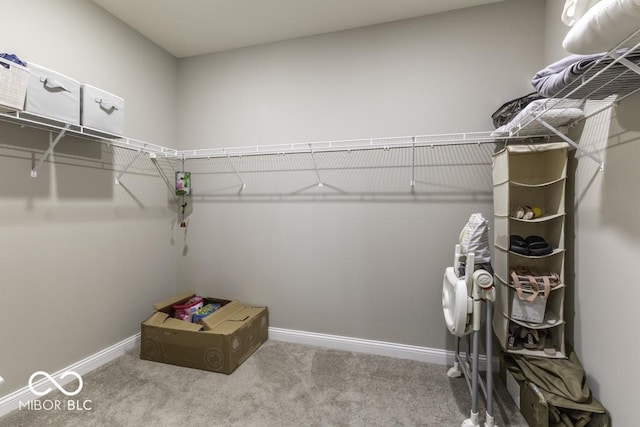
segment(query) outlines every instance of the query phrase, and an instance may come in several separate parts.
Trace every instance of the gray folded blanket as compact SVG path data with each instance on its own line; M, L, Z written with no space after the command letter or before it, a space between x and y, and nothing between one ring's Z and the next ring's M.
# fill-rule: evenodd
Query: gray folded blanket
M546 97L568 97L574 99L603 99L612 94L626 94L640 87L640 76L620 63L616 63L588 84L572 93L581 83L612 63L613 59L601 53L589 55L571 55L549 65L535 74L531 83L538 93ZM625 58L637 64L640 62L640 54L636 53Z

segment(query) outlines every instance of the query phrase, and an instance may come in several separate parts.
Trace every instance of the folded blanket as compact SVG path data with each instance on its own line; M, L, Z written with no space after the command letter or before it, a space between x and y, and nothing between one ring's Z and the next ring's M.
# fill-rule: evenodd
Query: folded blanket
M567 51L578 54L590 54L609 51L640 28L640 0L602 0L586 11L582 17L576 21L567 34L562 44Z
M603 99L610 95L615 94L627 93L640 87L640 75L630 70L625 66L619 63L611 64L614 60L603 53L587 55L570 55L546 67L535 74L532 80L532 84L539 94L546 97L568 97L574 99ZM582 77L586 80L608 66L610 67L590 83L577 90L582 80L577 78ZM640 52L625 57L636 64L640 62Z
M593 55L571 55L549 65L535 74L532 80L532 84L537 91L543 96L548 97L553 97L561 90L567 86L597 61L603 57L602 53Z

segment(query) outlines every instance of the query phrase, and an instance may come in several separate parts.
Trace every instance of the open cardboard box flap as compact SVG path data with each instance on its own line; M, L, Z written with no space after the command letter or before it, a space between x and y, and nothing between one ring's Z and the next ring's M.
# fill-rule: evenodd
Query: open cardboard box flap
M161 326L167 318L169 316L165 313L156 311L148 318L143 322L144 325L153 326Z
M198 331L202 329L202 325L188 322L170 317L168 314L161 312L155 312L153 315L143 322L145 324L151 326L156 326L169 329L179 330L194 331Z
M243 323L250 318L253 312L250 307L245 306L237 300L234 300L203 319L202 322L206 331L220 333L231 333L243 325Z
M153 306L155 311L162 311L166 312L173 304L175 304L186 301L191 298L195 296L195 292L191 291L187 291L183 293L166 299L156 303Z
M212 316L209 316L203 320L206 332L227 335L231 335L239 329L249 324L250 320L254 318L264 311L264 307L243 307L229 316L213 325L205 321Z

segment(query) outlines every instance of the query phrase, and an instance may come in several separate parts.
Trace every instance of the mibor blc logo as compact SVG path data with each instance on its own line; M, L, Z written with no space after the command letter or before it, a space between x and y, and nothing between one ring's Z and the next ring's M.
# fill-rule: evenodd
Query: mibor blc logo
M53 386L59 391L67 397L73 397L80 393L83 387L83 381L81 376L76 372L68 370L62 373L58 376L58 381L50 374L44 371L36 371L30 376L28 384L29 389L35 396L42 397L50 393L54 389L49 384ZM67 399L63 400L55 399L38 399L25 402L19 401L19 409L52 411L88 411L92 410L92 404L91 400L73 400ZM59 381L63 381L67 376L77 380L78 384L76 390L67 390Z
M35 379L39 376L43 376L60 391L60 392L69 397L77 395L82 389L83 385L83 381L81 376L77 373L73 371L66 371L59 376L60 381L69 376L75 377L79 381L78 387L75 391L71 392L68 391L59 384L51 375L46 372L42 371L37 371L32 374L29 379L28 385L31 392L40 397L44 396L51 392L53 388L49 387L44 391L39 391L35 388L34 383Z

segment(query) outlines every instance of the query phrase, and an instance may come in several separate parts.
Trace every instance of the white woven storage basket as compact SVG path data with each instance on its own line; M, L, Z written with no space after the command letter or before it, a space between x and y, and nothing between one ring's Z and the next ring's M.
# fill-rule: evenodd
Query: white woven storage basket
M23 110L28 82L29 82L29 69L0 57L0 112ZM10 68L5 68L5 64Z

